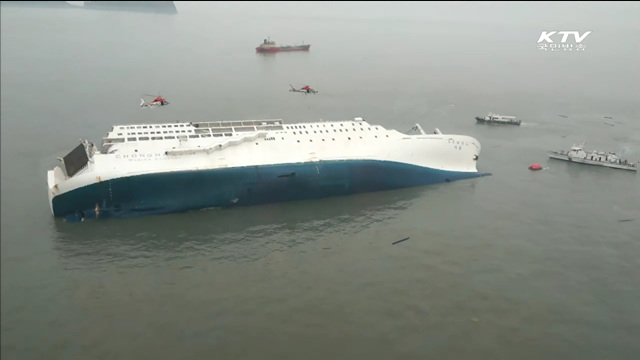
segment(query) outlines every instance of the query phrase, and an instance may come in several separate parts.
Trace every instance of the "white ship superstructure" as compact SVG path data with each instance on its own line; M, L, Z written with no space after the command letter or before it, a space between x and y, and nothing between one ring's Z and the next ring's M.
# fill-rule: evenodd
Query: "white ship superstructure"
M282 119L152 124L115 125L104 139L100 149L85 141L63 159L63 167L56 167L47 173L51 210L54 215L70 218L121 217L192 210L200 208L245 205L347 194L429 184L479 176L476 165L481 145L474 138L462 135L446 135L437 130L432 134L425 134L419 125L414 126L415 134L405 134L369 123L361 118L348 121L328 121L285 124Z

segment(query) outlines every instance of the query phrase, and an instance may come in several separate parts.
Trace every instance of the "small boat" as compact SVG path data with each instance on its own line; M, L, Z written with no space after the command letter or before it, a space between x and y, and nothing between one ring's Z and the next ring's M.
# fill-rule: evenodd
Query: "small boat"
M478 123L489 124L499 124L518 125L522 124L520 120L513 116L505 116L492 113L487 114L489 115L482 117L477 115L475 118Z
M256 52L261 53L287 52L294 51L308 51L311 45L308 44L304 45L288 45L278 46L275 41L268 39L264 39L263 43L256 47Z
M637 172L639 164L631 162L625 159L621 159L618 155L613 152L587 151L581 146L573 145L569 151L553 151L548 154L549 158L566 161L575 163L607 167L615 169L619 169L633 171Z

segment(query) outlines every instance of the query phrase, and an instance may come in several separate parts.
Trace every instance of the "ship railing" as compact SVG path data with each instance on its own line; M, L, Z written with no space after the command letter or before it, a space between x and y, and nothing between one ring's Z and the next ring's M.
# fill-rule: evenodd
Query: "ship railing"
M246 142L255 140L259 138L265 137L269 132L260 132L252 134L243 136L235 139L231 139L227 141L220 143L213 144L206 147L173 149L165 152L166 155L177 155L196 154L200 153L209 154L215 151L223 150L231 146L236 146Z

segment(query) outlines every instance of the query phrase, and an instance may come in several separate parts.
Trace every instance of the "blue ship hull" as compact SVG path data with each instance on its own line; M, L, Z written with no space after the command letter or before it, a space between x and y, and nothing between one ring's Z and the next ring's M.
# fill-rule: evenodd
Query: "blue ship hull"
M54 215L69 221L79 221L87 219L121 218L182 212L208 208L224 208L234 206L245 206L279 202L329 197L418 186L459 180L488 175L476 172L452 172L399 163L373 160L369 161L325 161L309 163L272 165L193 171L160 173L113 179L85 186L54 197L52 203Z

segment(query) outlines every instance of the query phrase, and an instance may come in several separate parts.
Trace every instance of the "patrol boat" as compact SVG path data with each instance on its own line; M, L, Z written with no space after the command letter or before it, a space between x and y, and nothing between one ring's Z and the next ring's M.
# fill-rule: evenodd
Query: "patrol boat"
M220 208L326 197L425 185L490 175L477 172L476 164L481 148L480 143L471 136L443 134L436 128L433 134L426 134L417 123L407 134L372 124L359 117L352 120L286 123L282 119L122 125L114 126L103 139L100 148L85 140L60 160L63 164L48 171L47 176L50 209L53 215L71 221L115 217L119 218L180 212L210 208Z
M630 162L626 159L622 159L614 152L587 151L582 147L585 145L573 145L569 151L553 151L548 154L549 158L583 164L601 166L617 169L628 170L637 172L639 163Z

